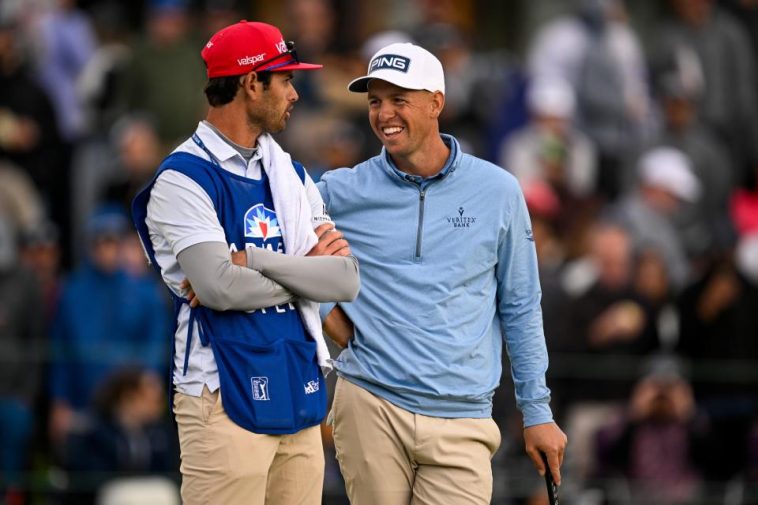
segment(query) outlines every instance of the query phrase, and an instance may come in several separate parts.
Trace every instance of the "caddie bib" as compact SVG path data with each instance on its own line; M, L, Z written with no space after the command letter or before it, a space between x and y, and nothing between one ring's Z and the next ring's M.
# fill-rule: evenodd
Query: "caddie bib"
M248 312L236 311L217 311L203 306L191 309L184 367L186 372L193 329L196 321L202 345L211 346L217 364L223 405L230 419L243 428L256 433L289 434L320 423L326 412L326 391L324 379L316 358L316 344L307 334L297 309L292 303ZM269 183L264 171L262 180L249 179L224 170L216 161L210 162L192 154L180 152L168 156L160 166L153 181L134 198L132 213L140 237L153 266L160 274L145 221L150 193L157 177L165 170L175 170L189 177L201 186L211 199L231 252L259 246L284 254L284 243L274 207ZM176 315L187 300L172 294ZM304 168L295 162L294 168L304 180Z

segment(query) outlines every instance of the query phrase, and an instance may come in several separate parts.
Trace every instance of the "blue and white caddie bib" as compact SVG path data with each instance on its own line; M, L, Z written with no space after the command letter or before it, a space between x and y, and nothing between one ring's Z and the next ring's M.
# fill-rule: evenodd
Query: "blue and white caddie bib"
M191 310L189 327L191 332L196 320L199 326L201 343L211 346L218 368L222 401L227 414L237 425L256 433L289 434L320 423L326 412L326 388L316 355L316 344L306 333L299 314L294 305L288 304L249 312L233 311L216 311L203 306ZM145 219L150 193L156 178L165 170L175 170L189 177L201 186L212 201L231 251L254 247L264 248L284 253L284 243L274 207L269 182L264 172L262 180L251 179L228 172L215 163L185 152L177 152L165 158L152 182L138 194L133 203L133 219L152 264L158 270ZM187 301L172 294L176 310ZM297 163L293 167L304 179L304 169ZM190 335L186 346L190 350Z

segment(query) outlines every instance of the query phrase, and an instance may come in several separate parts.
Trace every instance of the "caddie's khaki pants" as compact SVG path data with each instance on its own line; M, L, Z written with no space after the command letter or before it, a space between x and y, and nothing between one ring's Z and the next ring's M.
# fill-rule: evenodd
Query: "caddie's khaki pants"
M492 419L459 418L455 419L430 417L412 413L396 406L339 377L332 409L333 433L336 452L351 505L465 505L490 503L492 492L491 458L499 447L501 439L499 429Z
M181 493L183 505L321 505L324 469L324 456L319 425L291 435L272 435L252 433L240 427L230 420L224 410L218 390L212 394L205 386L201 397L188 396L177 392L174 399L174 408L179 434L182 478Z

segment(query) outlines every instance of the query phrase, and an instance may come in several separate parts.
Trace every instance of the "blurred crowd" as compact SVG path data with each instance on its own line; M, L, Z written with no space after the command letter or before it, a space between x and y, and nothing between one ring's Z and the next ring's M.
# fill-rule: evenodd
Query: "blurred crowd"
M294 41L301 59L324 64L324 70L295 76L299 99L287 129L277 138L316 180L328 169L355 165L381 149L367 124L365 97L345 92L350 79L363 74L371 54L388 43L411 40L434 52L444 64L447 91L441 131L455 135L466 151L498 164L520 180L531 214L540 267L553 411L570 438L561 504L758 504L758 0L521 0L501 3L482 0L141 0L1 0L0 5L0 401L0 496L8 505L116 503L119 479L151 478L141 489L169 490L178 478L178 448L167 407L167 372L172 314L168 296L148 267L129 219L131 198L151 178L162 158L191 133L205 113L205 71L198 52L213 31L242 19L272 22ZM519 413L514 408L506 358L504 384L495 397L495 416L505 440L494 460L496 504L547 504L541 482L523 453ZM325 502L344 503L337 465L328 458Z

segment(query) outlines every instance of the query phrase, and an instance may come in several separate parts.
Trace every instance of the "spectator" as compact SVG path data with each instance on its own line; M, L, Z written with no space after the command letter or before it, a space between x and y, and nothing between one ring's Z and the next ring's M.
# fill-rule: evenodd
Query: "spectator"
M285 18L288 24L284 29L296 44L300 58L305 61L322 61L331 71L307 73L297 76L297 86L302 110L318 113L324 109L337 109L345 113L352 113L360 106L358 101L344 93L344 85L363 65L358 53L360 43L355 38L353 32L357 30L356 18L366 14L356 2L336 2L329 0L287 0L279 3L284 5ZM294 119L304 115L301 111ZM296 139L293 145L298 143Z
M329 68L330 72L304 72L295 76L299 96L298 113L291 117L287 129L280 133L282 146L305 165L316 180L334 160L326 159L343 155L352 158L354 149L347 145L345 136L356 136L356 147L360 150L357 158L362 158L378 144L363 121L364 103L351 94L344 92L344 86L367 62L362 61L358 44L351 46L344 41L344 30L350 30L354 23L350 16L354 5L349 2L341 4L338 10L330 0L288 0L286 3L290 28L285 29L297 46L300 59L306 61L319 61ZM353 124L342 125L346 121Z
M83 70L95 53L97 43L91 21L85 13L77 8L77 0L55 0L35 16L28 36L35 42L34 65L34 72L41 86L47 94L56 112L58 130L65 141L71 143L76 142L85 134L86 121L83 103L77 89L77 82Z
M697 201L683 209L674 218L682 233L683 245L689 256L703 255L712 247L723 247L729 237L725 231L730 229L728 218L728 198L738 181L736 172L728 153L721 141L697 116L698 91L689 88L681 71L670 73L663 77L661 87L664 121L663 130L659 136L652 141L652 146L668 146L678 149L690 160L693 173L703 188L708 188Z
M48 221L44 221L21 237L20 258L23 265L34 273L41 288L44 304L44 321L49 329L59 300L61 279L61 254L58 229L54 224Z
M633 290L640 298L643 304L649 309L651 320L655 327L661 349L667 351L672 351L679 337L677 315L674 306L674 294L664 260L660 252L653 248L648 248L637 251L635 263L633 270Z
M693 52L703 81L702 96L698 101L698 115L720 138L728 146L731 156L739 170L743 170L750 157L755 155L755 147L758 143L758 79L756 73L756 57L745 29L713 0L669 0L674 12L674 18L663 30L658 44L659 52L651 57L662 66L675 59L676 53L684 48Z
M629 394L642 357L655 349L658 344L654 325L648 308L632 288L633 250L632 237L625 229L610 223L599 223L590 231L589 262L594 279L587 290L572 301L568 309L569 315L567 333L574 337L567 349L573 377L564 381L562 399L566 410L567 435L571 438L573 450L567 455L567 468L578 482L583 483L594 473L594 460L592 456L594 450L593 433L611 416L616 414ZM592 366L592 374L582 372Z
M660 362L637 383L632 393L625 413L621 418L598 432L599 458L606 477L614 476L613 468L621 476L629 481L630 505L679 505L690 504L702 494L703 479L697 463L707 457L707 442L708 428L702 416L698 416L692 390L689 384L670 363Z
M686 288L676 300L681 319L681 337L676 351L693 361L693 385L696 397L710 417L719 441L707 469L707 477L716 481L727 480L738 474L747 465L747 438L752 420L758 413L758 402L755 395L756 369L758 362L758 319L754 316L758 304L758 285L751 277L749 262L743 261L751 256L749 248L738 264L729 253L716 256L700 278ZM708 370L719 370L718 376L711 374Z
M237 4L237 0L202 0L203 11L201 21L203 34L205 39L209 39L212 35L224 27L237 22L242 16Z
M25 483L24 471L29 468L28 461L34 424L34 403L40 384L44 344L44 319L39 315L45 311L38 284L32 272L20 265L17 254L17 247L13 231L9 224L0 215L0 354L2 361L0 368L0 426L4 439L0 447L0 500L10 504L12 499L18 499Z
M119 206L126 215L130 212L131 198L150 180L163 153L154 123L147 115L136 112L131 114L126 114L119 118L111 128L97 139L93 139L82 146L80 160L73 168L73 194L76 236L74 254L79 257L84 254L83 246L87 219L99 205L110 204Z
M361 130L351 122L337 115L321 114L318 118L319 127L317 133L313 135L311 148L306 150L302 149L305 142L297 142L301 145L298 150L307 151L313 159L309 161L308 157L300 157L304 162L308 162L307 167L308 172L314 182L318 182L323 174L332 169L355 165L361 160L366 138ZM289 127L292 138L297 138L298 133L307 124L300 122Z
M596 278L587 291L573 301L571 313L572 317L571 330L575 336L573 350L592 354L640 356L654 350L658 345L656 332L647 306L633 288L634 252L632 236L625 229L613 224L600 224L592 230L589 254ZM603 400L617 400L625 397L628 392L628 384L622 379L615 387L612 382L590 388L580 387L578 391L582 398L592 397Z
M41 198L33 182L23 170L9 162L0 161L0 214L7 218L14 232L22 236L34 230L43 220L44 210Z
M568 300L568 295L561 282L561 278L566 259L563 245L557 230L557 224L561 208L559 200L552 188L545 182L537 180L525 184L523 191L529 212L538 260L540 284L542 291L542 306L544 330L549 351L564 351L567 345L566 341L568 337L565 325L565 310ZM555 394L556 399L561 398L561 394Z
M144 116L134 115L124 117L115 124L111 136L117 155L115 164L110 171L112 175L106 182L98 203L111 203L119 205L125 213L130 212L131 203L134 197L150 180L160 162L162 154L159 137L152 122Z
M71 493L67 496L69 503L79 505L91 505L99 488L108 481L122 477L154 476L160 474L177 479L179 461L178 442L175 431L165 416L166 401L162 379L150 370L129 367L113 371L99 386L95 394L88 424L81 429L73 432L66 438L64 468L69 472Z
M88 258L65 282L52 331L52 359L50 383L52 402L50 433L54 443L62 441L66 432L79 421L96 388L110 372L125 365L141 365L161 373L168 345L164 340L168 322L168 311L154 278L135 278L125 272L120 262L122 243L129 223L121 211L105 207L94 214L88 224Z
M701 185L693 173L690 160L679 150L669 147L658 147L648 151L638 160L639 185L625 195L623 199L609 210L609 214L620 221L631 231L635 246L639 249L650 247L657 250L662 254L674 288L678 292L689 281L691 269L685 249L681 232L675 225L675 218L685 204L698 203L701 193Z
M753 316L758 302L758 286L740 270L748 266L747 262L736 264L729 254L715 258L702 276L684 290L678 300L682 323L681 331L682 335L678 348L685 356L698 360L710 360L719 359L758 362L758 320ZM724 391L725 387L731 393L739 390L733 385L717 388L714 384L713 388ZM743 253L746 258L751 255Z
M477 156L491 158L496 149L497 139L485 133L493 129L489 127L500 119L496 115L503 107L510 83L508 79L512 70L512 65L504 51L495 51L485 52L474 50L467 36L454 24L437 22L421 25L414 33L414 37L421 46L438 55L445 69L447 80L445 109L440 117L440 130L454 135L463 143L464 149ZM428 2L426 6L429 11L426 15L434 17L433 2Z
M123 89L126 111L145 111L153 116L160 140L165 148L172 148L192 132L194 127L204 114L206 106L202 99L202 90L205 84L202 60L198 56L195 42L189 38L188 26L189 22L187 0L149 0L146 35L134 49L130 63L125 71Z
M77 84L77 91L80 96L84 109L86 131L96 138L103 132L107 132L123 111L119 102L119 87L132 55L127 24L127 8L116 0L106 0L97 3L91 7L93 25L97 35L97 47L81 72Z
M523 186L534 179L546 181L563 202L589 197L594 191L596 184L596 163L594 146L589 139L572 125L576 103L574 92L569 83L558 78L546 77L533 80L528 91L527 100L531 114L531 123L515 133L500 147L500 164L516 176Z
M53 108L45 93L32 79L21 44L22 38L17 23L3 19L0 23L0 157L8 160L27 173L40 192L46 212L52 217L64 236L64 251L68 240L65 236L69 228L70 200L69 167L64 157Z
M577 95L577 120L581 129L586 132L596 145L599 157L598 190L607 197L614 199L621 190L623 162L644 137L649 125L650 106L646 78L646 68L639 39L629 25L623 0L583 0L576 14L560 17L541 28L536 35L529 51L528 67L531 77L558 77L571 83Z

